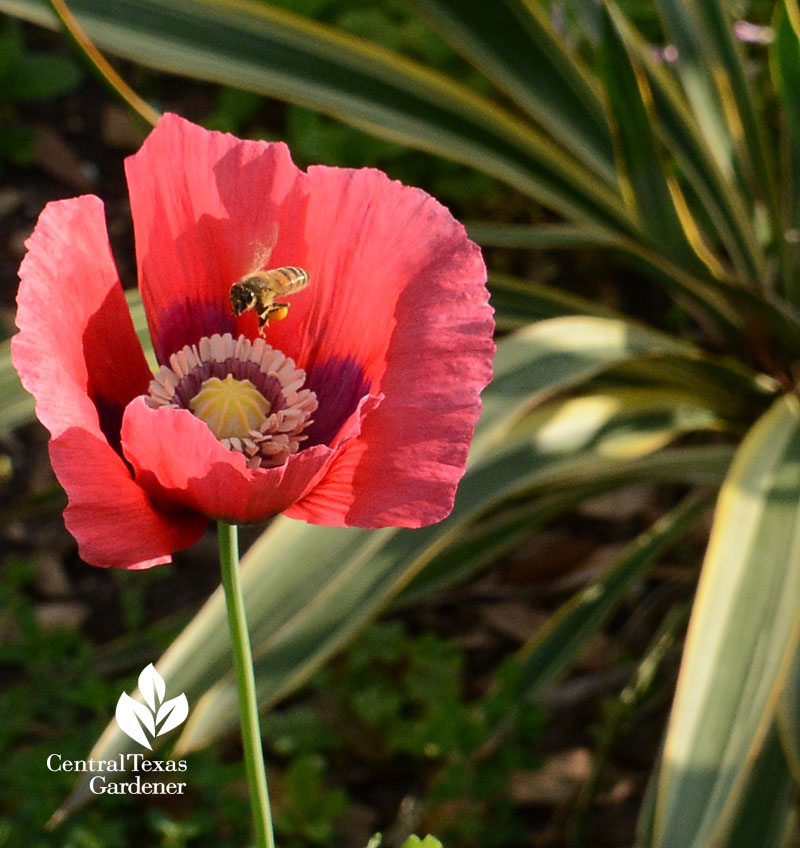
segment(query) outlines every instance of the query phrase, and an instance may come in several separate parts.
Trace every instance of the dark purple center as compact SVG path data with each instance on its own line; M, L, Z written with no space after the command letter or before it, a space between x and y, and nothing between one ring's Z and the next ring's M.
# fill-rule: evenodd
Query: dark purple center
M175 390L175 401L181 407L190 409L190 402L199 392L203 383L212 376L223 380L229 373L237 380L248 379L270 404L269 412L273 413L287 407L280 380L263 372L256 362L245 362L233 357L222 361L206 361L202 363L181 379Z

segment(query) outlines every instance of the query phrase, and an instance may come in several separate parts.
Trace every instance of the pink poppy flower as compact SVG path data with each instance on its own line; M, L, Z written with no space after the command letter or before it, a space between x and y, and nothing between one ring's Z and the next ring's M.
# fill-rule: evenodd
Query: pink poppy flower
M49 430L51 463L70 500L64 518L85 562L104 567L143 568L170 561L170 554L197 541L209 518L247 524L280 513L321 525L418 527L441 520L450 512L480 407L479 394L491 376L493 322L480 252L445 208L421 190L406 187L377 171L316 166L300 172L284 144L241 141L167 114L127 165L141 294L161 371L154 378L137 341L108 243L101 200L90 195L49 204L42 213L22 264L13 360L25 386L36 398L37 416ZM254 308L234 316L229 297L231 285L248 273L288 266L305 270L311 284L286 299L290 306L284 320L269 322L262 340Z

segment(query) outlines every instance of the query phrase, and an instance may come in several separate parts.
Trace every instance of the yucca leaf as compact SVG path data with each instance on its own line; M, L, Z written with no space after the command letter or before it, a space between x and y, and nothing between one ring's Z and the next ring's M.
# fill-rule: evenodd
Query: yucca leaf
M622 381L631 387L639 387L656 391L668 388L686 398L692 398L696 405L713 412L719 417L722 429L731 432L741 432L742 427L748 429L754 419L761 414L778 394L781 386L770 377L752 371L734 360L698 352L694 355L645 355L617 366L602 374L592 385L600 385Z
M375 610L376 595L382 594L385 604L444 543L457 537L466 517L463 511L452 520L421 531L359 531L307 526L284 519L277 520L245 557L243 576L256 658L260 695L267 703L298 685ZM532 485L542 491L569 485L619 485L642 478L701 483L720 480L730 455L728 450L687 448L657 455L626 464L610 458L587 457L557 462L542 475L514 449L486 466L480 480L469 472L458 495L468 511L484 507L488 480L499 478L507 489L520 488L527 495ZM225 714L232 683L224 674L229 665L226 631L218 624L224 621L224 601L218 591L159 662L160 673L177 689L185 690L191 702L215 679L221 679L194 708L180 745L185 748L205 743L236 719ZM112 723L92 751L93 758L106 758L127 749L128 743ZM64 809L69 811L88 797L86 782L81 781ZM521 473L531 479L514 483ZM313 576L309 567L316 563Z
M623 317L611 309L556 287L500 273L489 273L489 287L491 295L491 304L495 310L495 320L499 329L505 330L521 328L536 321L571 315L592 315L597 317L618 318Z
M721 492L694 607L661 763L652 845L661 848L703 848L728 838L752 766L764 743L800 637L800 608L796 601L800 588L800 401L793 395L779 399L752 429L738 451Z
M573 14L577 24L586 39L592 46L596 46L600 39L601 19L601 0L568 0L566 6Z
M563 228L528 227L523 225L494 225L470 224L470 232L479 243L486 246L511 247L526 249L559 249L605 247L622 253L626 259L653 279L678 301L685 305L695 314L700 312L706 322L710 321L721 336L730 339L740 339L745 326L737 299L741 298L739 291L719 280L703 278L688 272L668 260L657 250L649 247L634 239L618 235L599 227L580 226Z
M623 361L627 361L645 353L690 355L696 352L694 348L668 335L623 321L585 316L572 316L538 322L515 333L504 341L495 359L495 375L490 388L483 394L481 419L473 443L473 460L502 439L504 435L526 410L559 392L577 385Z
M729 457L728 451L676 449L626 463L613 456L598 458L594 451L562 459L551 459L534 445L514 447L479 465L462 480L453 513L444 523L413 532L375 533L356 554L338 563L326 555L312 561L305 553L296 534L291 548L293 556L276 561L274 540L268 531L253 547L251 581L261 580L259 592L266 602L270 587L281 596L280 612L275 611L272 600L260 610L259 621L251 625L259 702L265 706L292 692L396 596L399 591L447 545L458 540L470 521L509 498L528 498L574 486L614 488L641 477L685 483L718 482ZM237 686L230 672L205 692L194 709L176 746L179 754L204 746L236 726ZM313 597L301 593L300 577L288 581L287 570L306 572L304 584L314 586ZM326 529L302 528L313 537ZM301 552L306 568L299 568ZM312 574L310 563L317 563Z
M734 35L731 9L719 0L684 0L683 5L688 9L701 41L710 74L718 89L721 102L731 129L731 135L741 146L740 158L750 180L752 196L761 199L766 205L773 227L777 225L776 181L772 166L774 158L767 144L767 134L759 104L752 91L745 67L745 58L740 44Z
M719 844L724 848L788 848L794 836L797 817L795 801L797 789L788 766L777 730L774 723L768 733L745 786L741 792L741 801L727 841Z
M187 0L175 5L155 0L73 0L71 8L90 37L104 50L152 67L279 97L324 113L380 136L461 162L511 184L569 218L586 219L611 228L632 231L631 223L621 206L617 194L534 126L454 80L379 46L292 13L254 0ZM0 10L46 25L55 23L43 0L0 0Z
M800 353L800 314L790 304L766 291L758 293L735 282L695 276L674 265L661 254L631 239L622 238L617 241L620 249L628 254L632 263L639 266L668 292L701 320L701 315L714 321L714 329L730 343L745 336L755 355L773 371L775 366L773 349L787 358L779 364L785 369Z
M469 236L483 246L522 248L546 250L598 248L614 247L617 243L617 237L606 228L583 224L541 224L532 226L517 224L496 224L488 222L470 222L466 224Z
M734 179L736 175L734 145L714 81L710 57L706 55L701 35L696 28L698 24L693 18L688 4L671 0L656 0L656 4L663 22L667 36L676 49L680 60L676 68L693 111L707 143L726 179Z
M702 204L714 227L714 232L705 234L710 239L714 234L721 240L742 282L754 285L766 275L766 260L763 249L756 236L751 204L743 198L734 180L726 178L713 154L685 97L664 63L654 57L652 46L636 32L620 14L614 19L628 48L645 74L652 99L652 111L658 117L653 129L678 162L687 181Z
M724 429L724 424L705 406L681 391L653 388L615 388L589 395L557 399L534 410L509 435L514 440L527 431L546 456L562 454L566 457L591 448L603 458L613 457L626 461L645 456L671 443L684 433ZM508 506L478 523L434 558L402 594L402 603L462 581L483 565L512 550L540 526L587 498L617 486L618 481L604 473L604 462L597 464L598 475L591 479L541 492L532 500L512 508ZM544 457L541 466L543 470L549 461Z
M32 396L23 388L18 376L12 365L9 339L0 344L0 392L4 400L0 408L0 432L11 430L34 419L34 401Z
M557 494L543 495L515 506L506 504L497 514L479 521L430 560L426 566L399 595L393 606L401 608L413 607L416 603L466 581L475 573L504 555L515 550L543 526L564 513L595 492L606 491L600 482L598 488L574 487Z
M778 707L776 721L782 746L789 770L793 775L795 783L800 784L800 732L798 732L798 720L800 716L800 651L792 664Z
M719 165L728 179L737 178L744 194L754 206L759 199L764 203L773 227L776 223L775 181L769 159L761 117L749 88L740 48L733 35L731 16L719 0L657 0L657 5L669 35L678 50L677 68L693 110Z
M604 247L620 252L625 259L655 281L668 293L705 323L712 322L714 331L730 343L740 344L744 335L757 351L767 345L784 351L792 358L800 357L800 314L790 304L765 292L757 292L738 282L699 276L686 271L666 258L661 252L631 238L613 234L601 228L582 225L577 226L531 227L523 225L495 225L472 223L470 233L481 245L527 249L559 249Z
M695 274L704 274L706 270L693 250L679 215L668 183L653 129L653 115L647 104L651 99L643 73L633 65L617 28L611 7L603 5L600 46L600 68L614 122L614 134L623 196L638 220L646 241L673 262Z
M782 109L781 142L782 175L781 192L783 222L779 236L785 248L785 264L782 282L785 295L796 307L800 307L800 103L796 94L800 89L800 37L791 22L787 9L791 9L791 16L800 22L800 11L795 0L786 0L785 6L782 2L776 5L773 27L775 37L770 53L770 63L771 73Z
M411 0L411 5L422 10L440 34L513 100L540 126L611 186L616 185L616 171L610 134L595 82L564 47L563 38L556 35L539 6L524 0L499 0L488 15L484 0Z
M598 632L627 594L633 581L640 578L647 568L682 538L690 527L701 517L712 502L712 496L707 493L698 493L692 495L626 546L625 550L582 590L568 600L522 650L519 655L525 690L531 696L539 695L566 670L590 638Z

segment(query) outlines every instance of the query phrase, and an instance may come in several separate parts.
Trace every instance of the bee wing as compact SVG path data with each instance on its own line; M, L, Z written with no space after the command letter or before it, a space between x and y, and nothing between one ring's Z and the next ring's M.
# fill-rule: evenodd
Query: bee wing
M272 252L277 242L279 231L279 226L277 222L273 222L268 229L263 240L256 241L252 243L254 250L251 271L259 271L265 268L270 258Z

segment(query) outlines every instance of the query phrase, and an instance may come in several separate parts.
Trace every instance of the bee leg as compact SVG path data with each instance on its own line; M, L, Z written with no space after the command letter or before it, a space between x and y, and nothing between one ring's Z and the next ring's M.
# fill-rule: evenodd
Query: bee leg
M270 319L276 321L282 320L287 316L289 308L289 303L282 303L278 302L273 304L270 308L268 314Z
M269 326L269 311L267 311L258 315L258 319L259 335L263 337L265 336L264 328Z

